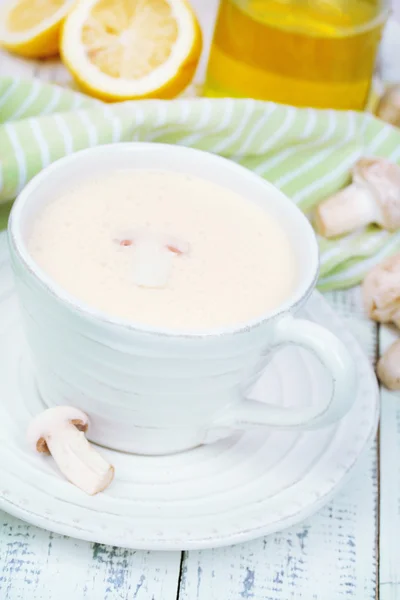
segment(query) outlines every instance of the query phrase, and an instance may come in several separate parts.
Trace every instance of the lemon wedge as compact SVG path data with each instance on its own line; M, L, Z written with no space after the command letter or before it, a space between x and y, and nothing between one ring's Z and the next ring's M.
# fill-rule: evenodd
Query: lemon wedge
M121 101L140 98L172 98L179 94L193 78L200 55L202 45L200 28L194 12L186 0L81 0L73 8L65 21L62 33L60 50L63 61L83 90L97 98L108 101Z
M61 24L75 0L12 0L1 6L0 14L0 45L11 51L26 57L39 58L51 56L58 53Z

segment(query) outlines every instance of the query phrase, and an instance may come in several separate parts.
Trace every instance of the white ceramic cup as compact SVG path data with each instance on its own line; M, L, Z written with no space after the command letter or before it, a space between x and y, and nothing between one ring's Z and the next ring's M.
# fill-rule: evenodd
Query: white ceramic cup
M31 349L39 392L46 406L73 405L85 411L90 417L89 439L106 446L129 452L148 454L164 454L184 450L230 435L233 431L258 426L304 429L327 425L339 419L350 409L355 393L355 371L353 361L343 344L329 331L309 321L292 318L314 289L318 271L318 249L315 236L307 219L281 191L248 170L221 157L184 147L142 143L129 143L104 146L78 152L54 163L39 174L24 188L14 205L9 226L11 256L27 339ZM187 173L213 181L249 198L279 220L290 236L298 261L298 284L289 298L277 309L250 321L209 331L182 332L156 329L108 315L86 305L70 295L47 276L30 256L26 242L33 216L60 194L66 184L77 183L97 174L124 167L129 168L158 168ZM266 403L246 399L249 390L266 366L273 350L287 344L297 344L313 352L327 368L333 379L332 396L320 397L318 405L287 408L274 405L272 399L265 398Z

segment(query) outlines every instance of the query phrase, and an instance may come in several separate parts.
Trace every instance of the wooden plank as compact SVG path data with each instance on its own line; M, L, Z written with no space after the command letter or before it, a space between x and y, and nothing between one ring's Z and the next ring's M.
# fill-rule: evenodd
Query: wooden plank
M392 392L381 387L380 463L380 590L380 600L398 600L400 596L400 465L400 393ZM387 327L381 327L379 337L381 355L398 336L398 332Z
M300 525L278 534L234 547L209 551L191 551L184 554L179 600L239 600L246 597L255 600L287 600L291 599L316 600L327 600L343 598L375 599L376 586L377 506L377 462L376 449L374 446L364 458L358 473L337 497L317 514ZM337 292L325 295L337 311L341 313L371 359L375 359L377 336L377 327L363 316L359 288L346 292Z
M157 552L133 551L79 541L38 529L10 516L0 512L0 600L176 600L181 556L180 552L163 553Z
M305 600L351 598L374 599L376 586L375 523L376 485L375 449L372 449L362 473L346 487L345 491L316 515L298 526L276 535L245 544L224 549L190 552L185 556L183 565L180 600L236 600L242 598L251 598L255 600L286 600L293 598Z

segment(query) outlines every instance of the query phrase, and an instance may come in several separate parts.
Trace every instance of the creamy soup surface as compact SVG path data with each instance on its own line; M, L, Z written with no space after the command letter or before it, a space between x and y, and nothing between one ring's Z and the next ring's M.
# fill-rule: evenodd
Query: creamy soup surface
M32 224L28 242L29 251L41 268L58 284L77 299L109 315L145 325L183 330L204 330L242 323L279 306L292 292L296 283L296 258L288 236L279 223L265 211L237 193L206 180L176 172L148 169L123 169L100 175L64 190L36 216Z

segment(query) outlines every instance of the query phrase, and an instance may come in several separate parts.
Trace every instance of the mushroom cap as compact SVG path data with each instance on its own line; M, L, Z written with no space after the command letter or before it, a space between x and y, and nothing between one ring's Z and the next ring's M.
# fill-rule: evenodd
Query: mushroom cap
M396 340L389 348L380 359L377 365L377 374L379 379L388 389L395 390L400 390L400 340Z
M126 246L135 245L135 241L137 243L143 240L151 240L166 248L176 254L187 254L190 249L189 243L185 240L176 236L155 232L145 228L139 228L137 229L120 231L116 241L121 245Z
M352 170L354 183L366 186L373 195L381 210L381 225L386 229L393 230L400 228L400 166L385 159L380 157L362 158L355 163Z
M88 417L84 412L77 408L70 406L57 406L46 410L38 414L31 422L28 427L27 434L27 438L28 442L37 452L50 453L47 445L46 438L56 434L57 430L69 424L73 425L81 431L86 431L88 427L89 421Z
M364 280L362 288L364 304L367 313L370 318L381 323L395 322L400 327L400 254L396 254L386 259L381 263L373 268Z

